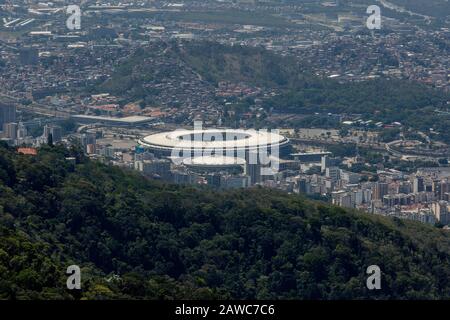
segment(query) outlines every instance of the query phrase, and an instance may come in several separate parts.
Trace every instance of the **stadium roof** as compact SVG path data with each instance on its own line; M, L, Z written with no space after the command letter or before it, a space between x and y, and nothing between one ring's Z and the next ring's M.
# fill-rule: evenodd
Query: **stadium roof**
M136 125L150 122L154 119L150 117L140 116L132 116L120 118L108 117L101 116L83 115L73 115L72 118L81 122L99 122L109 124L119 124Z

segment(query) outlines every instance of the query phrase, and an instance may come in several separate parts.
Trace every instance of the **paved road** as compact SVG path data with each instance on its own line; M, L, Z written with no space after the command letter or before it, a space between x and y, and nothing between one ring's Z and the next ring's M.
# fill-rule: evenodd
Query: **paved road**
M435 161L435 160L440 158L445 157L445 155L437 156L426 156L413 154L403 153L393 149L394 148L390 147L396 144L402 142L401 140L397 140L385 144L386 150L391 154L400 158L405 158L403 159L412 158L423 160L426 161Z
M71 114L68 112L66 112L55 110L50 107L49 106L37 103L33 103L33 104L29 106L25 106L19 105L16 107L21 110L28 111L38 114L43 115L55 117L68 118ZM0 93L0 97L5 97L14 101L18 102L22 99L15 97L5 93Z

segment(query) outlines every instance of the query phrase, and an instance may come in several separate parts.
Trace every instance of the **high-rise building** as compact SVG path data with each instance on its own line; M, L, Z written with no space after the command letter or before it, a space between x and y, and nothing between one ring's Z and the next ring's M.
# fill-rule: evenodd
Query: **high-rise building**
M424 181L422 177L416 176L413 180L413 193L418 193L424 191Z
M340 169L337 167L327 167L325 171L326 173L326 177L329 178L334 182L338 181L340 178Z
M340 165L341 161L339 158L333 158L328 155L325 155L321 157L321 172L325 172L328 167L336 167Z
M215 188L219 188L221 185L221 175L217 173L211 173L213 174L208 174L206 177L208 185L209 185Z
M363 191L361 190L355 190L350 193L351 197L351 202L356 205L359 205L363 203Z
M306 179L300 179L297 181L298 191L300 193L306 193L307 191L307 183Z
M220 187L223 188L245 188L249 186L249 177L244 175L237 175L239 176L231 175L224 175L226 176L221 176Z
M172 172L171 177L173 183L178 184L191 184L195 181L196 177L197 176L182 171L176 170Z
M51 135L53 143L56 143L61 141L62 139L62 130L60 127L51 125L46 125L44 128L44 132L43 134L44 138L48 139Z
M28 134L26 126L21 122L18 124L17 135L17 139L23 139L28 136L26 135Z
M61 127L55 126L54 125L51 129L51 132L53 140L54 143L59 142L62 140L62 131Z
M12 123L16 122L16 107L13 105L9 104L5 104L1 102L0 103L0 128L3 128L4 123Z
M352 199L352 195L345 191L341 190L339 191L332 192L332 203L336 205L344 207L353 208L355 205L354 201Z
M8 138L9 139L16 140L17 138L18 124L16 123L5 123L3 126L3 131L4 137Z
M450 204L446 201L441 201L437 202L432 203L432 210L436 218L436 220L445 225L450 223Z
M403 182L399 183L398 187L397 192L398 193L408 194L412 192L412 189L411 184L408 180L407 182Z
M145 175L152 176L157 175L161 178L167 181L170 177L171 162L169 160L165 159L155 159L153 160L146 160L142 161L142 170Z
M72 135L73 139L78 143L86 150L87 146L90 145L96 145L96 135L95 133L87 132L88 133ZM114 152L115 152L114 148L113 148L106 146L101 150L96 150L101 152L100 153L106 157L113 157Z
M445 195L449 193L450 191L450 182L445 180L444 180L440 182L439 189L439 198L440 200L444 200L445 199Z
M374 196L374 200L382 200L384 196L388 194L389 192L389 187L388 183L378 182L375 185Z
M369 203L371 202L373 193L371 189L365 189L363 192L363 200L365 203Z
M247 164L247 169L246 171L250 178L250 183L253 185L262 181L261 176L261 165L259 164Z
M262 181L261 170L261 164L259 163L258 156L257 152L250 152L248 155L247 163L246 168L246 173L250 178L250 184L253 185Z
M86 147L86 152L89 154L95 154L96 152L96 145L94 144L88 144Z
M349 184L354 184L358 183L360 179L360 175L359 174L347 171L341 171L341 176L340 178L344 181Z

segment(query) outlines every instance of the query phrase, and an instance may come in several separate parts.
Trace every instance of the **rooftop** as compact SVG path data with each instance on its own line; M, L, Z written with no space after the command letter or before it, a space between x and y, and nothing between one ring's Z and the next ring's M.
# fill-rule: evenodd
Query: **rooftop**
M76 120L86 120L102 122L117 123L122 123L135 124L147 122L148 122L154 119L150 117L140 116L132 116L120 118L108 117L101 116L83 115L75 115L71 117L75 119Z

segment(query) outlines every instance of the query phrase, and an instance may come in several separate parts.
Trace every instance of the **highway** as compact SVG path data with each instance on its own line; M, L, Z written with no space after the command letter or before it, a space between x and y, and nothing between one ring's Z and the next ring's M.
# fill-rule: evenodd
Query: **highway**
M340 141L322 140L315 139L295 138L289 138L292 142L296 143L300 143L312 145L325 145L323 146L330 145L349 145L356 144L358 147L363 148L368 148L373 150L384 151L386 151L385 150L384 146L379 146L372 144L367 143L345 142Z
M395 145L402 142L402 140L397 140L385 144L385 147L388 152L393 155L399 158L407 160L408 158L419 159L425 161L435 161L435 160L446 156L443 154L440 156L427 156L415 154L402 153L392 148Z
M37 103L33 103L33 104L29 106L25 106L18 104L17 107L19 110L28 111L36 114L54 117L63 118L69 118L71 114L69 112L65 112L56 110L52 110L49 106ZM21 98L15 97L5 93L0 93L0 97L4 97L12 100L18 102L20 102Z

